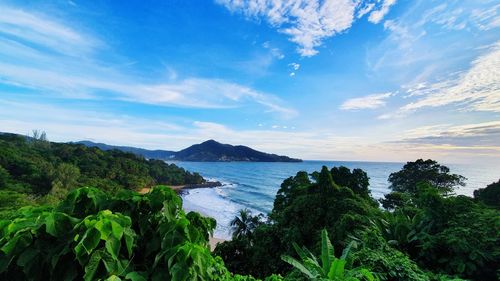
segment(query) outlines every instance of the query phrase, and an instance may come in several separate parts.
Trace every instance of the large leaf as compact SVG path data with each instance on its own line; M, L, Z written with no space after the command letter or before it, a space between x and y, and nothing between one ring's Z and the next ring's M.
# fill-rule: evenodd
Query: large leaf
M328 273L328 278L333 279L340 279L344 278L344 266L345 268L346 261L342 259L335 259L331 264L330 269Z
M324 274L327 274L330 270L330 266L335 258L333 245L331 243L328 237L328 234L325 228L321 232L322 243L321 256L322 263L322 267Z
M300 271L307 276L312 279L316 278L316 276L307 268L301 263L297 260L289 256L283 255L285 256L281 256L281 259L286 262L288 263Z
M98 230L94 228L89 228L84 234L82 238L75 248L75 251L78 257L81 257L86 254L90 255L92 251L96 248L100 241L101 234Z
M99 251L95 251L91 256L85 268L84 280L87 281L96 280L95 276L99 267L102 257L101 252Z

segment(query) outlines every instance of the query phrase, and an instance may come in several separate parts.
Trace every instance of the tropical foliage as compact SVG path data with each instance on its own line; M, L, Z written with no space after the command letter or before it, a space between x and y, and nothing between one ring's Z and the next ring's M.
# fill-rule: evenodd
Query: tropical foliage
M258 227L262 222L262 213L256 216L252 216L252 212L248 209L243 209L239 211L239 216L237 216L229 223L232 228L233 232L233 239L238 239L244 237L250 237L257 226Z
M5 212L0 213L0 217L5 215L23 205L43 204L48 203L55 204L63 198L74 188L81 186L93 186L111 193L124 189L134 190L159 184L177 185L191 183L200 183L205 180L197 173L191 173L172 164L168 164L158 160L147 160L130 153L121 152L117 150L109 151L103 151L97 148L89 148L82 145L66 143L54 143L47 141L45 133L36 131L31 138L12 134L0 134L0 191L3 198L0 209Z
M295 243L293 245L302 262L301 262L290 256L282 256L281 259L288 263L308 277L311 280L329 280L342 281L379 280L371 272L364 268L354 268L348 269L350 266L347 259L350 249L354 244L352 241L343 252L341 257L337 258L335 255L333 246L328 237L328 232L324 229L321 233L321 256L320 260L305 247L301 248Z
M168 187L158 185L150 193L143 195L124 190L113 196L94 188L82 188L73 190L57 207L26 207L20 210L13 219L0 221L0 280L7 280L141 280L257 280L248 276L235 276L228 272L220 258L212 256L208 248L208 237L215 227L215 220L203 217L196 213L184 213L180 197ZM268 277L268 280L282 280L278 275Z

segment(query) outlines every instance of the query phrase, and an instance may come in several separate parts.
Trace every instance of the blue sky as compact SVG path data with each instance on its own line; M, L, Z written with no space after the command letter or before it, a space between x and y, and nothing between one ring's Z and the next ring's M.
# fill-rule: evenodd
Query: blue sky
M70 141L86 139L113 144L175 150L212 138L225 143L248 145L261 150L309 159L391 161L408 161L427 156L448 163L500 163L500 3L487 0L462 1L344 0L317 0L98 1L66 1L1 1L0 7L0 130L25 134L34 129L45 130L52 141Z

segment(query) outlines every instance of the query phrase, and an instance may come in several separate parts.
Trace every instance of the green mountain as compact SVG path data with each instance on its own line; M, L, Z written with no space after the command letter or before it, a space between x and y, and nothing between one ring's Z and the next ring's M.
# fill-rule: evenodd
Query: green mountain
M301 162L302 160L279 155L266 153L255 150L246 146L239 145L235 146L227 144L223 144L213 140L209 140L199 144L193 145L174 154L174 159L184 161L211 161L216 162L235 161L258 162Z
M136 154L149 159L174 160L179 161L210 162L227 162L231 161L254 162L301 162L302 160L279 155L266 153L255 150L246 146L239 145L235 146L228 144L223 144L213 140L209 140L202 143L193 145L187 148L177 152L165 150L150 150L132 147L122 146L114 146L101 143L96 143L89 141L81 141L77 143L90 147L97 147L103 150L110 150L115 149Z

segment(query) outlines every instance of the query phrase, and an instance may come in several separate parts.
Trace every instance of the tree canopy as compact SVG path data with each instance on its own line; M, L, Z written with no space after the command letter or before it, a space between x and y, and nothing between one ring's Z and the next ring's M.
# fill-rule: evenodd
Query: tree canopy
M474 198L483 203L494 207L500 208L500 180L497 180L499 181L490 184L485 187L474 191Z
M441 165L435 161L430 159L427 160L419 159L413 162L408 162L404 165L403 169L397 172L390 174L388 181L391 183L390 187L393 191L408 192L413 194L417 194L417 184L421 182L429 183L444 195L451 193L457 186L464 186L466 178L460 175L450 173L450 169L448 167Z

